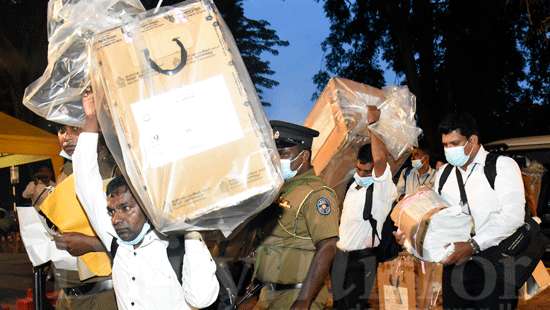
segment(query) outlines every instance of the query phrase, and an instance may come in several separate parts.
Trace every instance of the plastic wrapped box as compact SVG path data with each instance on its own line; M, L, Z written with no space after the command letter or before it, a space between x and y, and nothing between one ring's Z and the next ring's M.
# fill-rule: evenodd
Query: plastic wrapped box
M354 171L358 151L361 146L370 142L367 119L368 105L380 106L385 99L383 90L343 78L332 78L328 83L305 120L304 126L320 131L320 136L313 140L312 151L312 162L316 174L320 176L331 188L335 189L340 199L344 199L345 191ZM393 173L397 171L407 157L408 153L395 160L388 158Z
M434 191L424 187L414 194L406 196L395 206L390 216L399 228L406 236L406 241L405 246L407 250L419 258L431 262L440 262L453 252L454 248L451 244L454 242L463 242L469 240L472 227L472 221L470 216L462 212L462 208L458 206L451 206Z
M99 121L108 146L155 227L162 232L195 229L221 229L226 235L246 219L270 204L275 198L283 182L280 175L279 160L271 129L232 36L213 3L206 1L185 1L176 6L162 8L158 14L153 15L148 12L132 22L96 35L92 45L93 73L93 87Z
M442 309L442 279L443 265L434 263L423 262L406 253L401 253L398 257L393 260L379 264L378 269L377 278L379 301L379 309L384 310L406 309L429 310L438 310Z
M138 13L146 11L139 0L49 0L48 5L48 64L42 76L27 87L23 98L23 104L35 113L51 121L76 126L83 125L84 115L81 103L81 93L90 85L89 72L90 59L88 45L95 33L117 26L123 21Z
M379 137L384 143L388 151L395 160L410 152L413 147L418 146L418 138L422 132L420 128L416 126L416 96L409 91L407 86L390 86L384 88L385 100L377 106L381 112L380 119L375 123L369 126L372 132Z

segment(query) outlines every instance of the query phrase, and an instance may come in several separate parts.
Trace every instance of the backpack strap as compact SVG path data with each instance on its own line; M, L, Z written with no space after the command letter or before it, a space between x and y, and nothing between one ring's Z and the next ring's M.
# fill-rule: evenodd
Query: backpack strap
M116 255L117 250L119 245L116 238L113 237L110 247L110 251L111 263L112 266L114 263L114 259Z
M407 191L407 179L410 174L412 170L412 167L410 166L408 167L406 167L403 173L404 185L404 192L406 195Z
M372 242L374 246L375 237L379 239L377 240L381 240L379 235L377 231L377 221L372 215L373 198L373 194L374 184L371 184L366 190L365 205L364 203L363 218L364 220L369 222L371 226L372 230Z
M485 162L484 171L486 177L492 189L495 189L495 181L497 174L497 172L496 165L499 154L489 152L487 155Z
M168 246L166 250L167 256L170 263L175 273L179 283L182 284L182 274L183 260L185 253L185 241L184 236L180 236L176 237L170 237ZM116 255L119 245L117 241L117 238L113 238L110 247L111 265L115 264L114 263L114 259Z
M180 284L182 284L182 275L183 261L185 253L185 240L184 236L174 236L169 238L169 243L167 249L166 248L168 259L175 273Z
M444 169L439 179L438 193L441 195L442 189L450 174L454 166L447 164Z

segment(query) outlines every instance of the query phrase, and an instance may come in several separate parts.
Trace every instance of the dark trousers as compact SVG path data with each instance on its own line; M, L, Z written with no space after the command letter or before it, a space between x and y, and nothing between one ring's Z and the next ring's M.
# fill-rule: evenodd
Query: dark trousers
M377 263L373 248L355 251L349 252L337 251L334 261L331 275L334 300L334 309L344 310L355 309L370 309L368 301L376 276Z
M501 262L497 262L480 257L474 255L474 258L460 265L445 266L443 272L443 279L442 283L443 295L443 303L444 309L452 310L459 309L471 309L512 310L517 308L517 289L512 285L504 283L504 266Z

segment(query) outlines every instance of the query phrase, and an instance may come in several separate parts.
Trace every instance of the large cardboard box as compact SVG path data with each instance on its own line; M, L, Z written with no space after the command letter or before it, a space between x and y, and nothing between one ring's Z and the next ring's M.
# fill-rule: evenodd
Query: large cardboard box
M378 265L377 278L379 305L381 310L393 310L397 309L404 310L438 310L442 309L442 279L443 265L434 263L423 262L406 253L402 253L395 259Z
M230 231L247 217L271 203L282 183L278 167L278 158L271 131L252 83L232 37L215 6L209 1L188 1L160 13L97 35L94 40L92 55L96 65L94 85L99 113L101 126L110 149L115 151L115 157L131 181L133 188L156 228L162 231L189 229L218 229Z
M330 186L335 189L340 199L343 200L348 183L351 179L356 161L357 152L361 146L370 142L367 118L368 105L378 106L384 99L384 92L377 88L350 80L336 77L330 80L304 122L304 126L320 131L320 136L313 140L312 151L312 162L316 174L320 176ZM407 154L396 160L388 156L393 174L397 171L408 156Z

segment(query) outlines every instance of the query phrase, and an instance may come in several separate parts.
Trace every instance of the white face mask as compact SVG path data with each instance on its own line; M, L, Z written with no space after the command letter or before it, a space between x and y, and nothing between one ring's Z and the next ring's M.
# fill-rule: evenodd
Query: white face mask
M127 241L123 240L119 237L117 239L117 243L132 246L137 244L141 242L144 238L147 233L150 229L151 227L149 223L145 222L139 234L132 240Z
M467 143L463 146L449 147L444 149L446 159L448 163L452 165L457 167L461 167L464 166L469 159L471 152L471 150L469 154L465 154L464 150L466 145L470 142L468 140Z
M411 164L414 169L418 169L422 167L423 165L422 160L420 159L416 159L411 161Z
M367 188L374 183L374 180L372 176L362 177L356 172L355 171L354 177L353 175L355 181L359 186Z
M301 167L304 164L302 163L296 170L292 170L291 167L292 162L298 158L303 152L302 150L297 156L292 159L281 159L280 162L282 175L284 179L284 180L288 180L296 176L298 171Z

